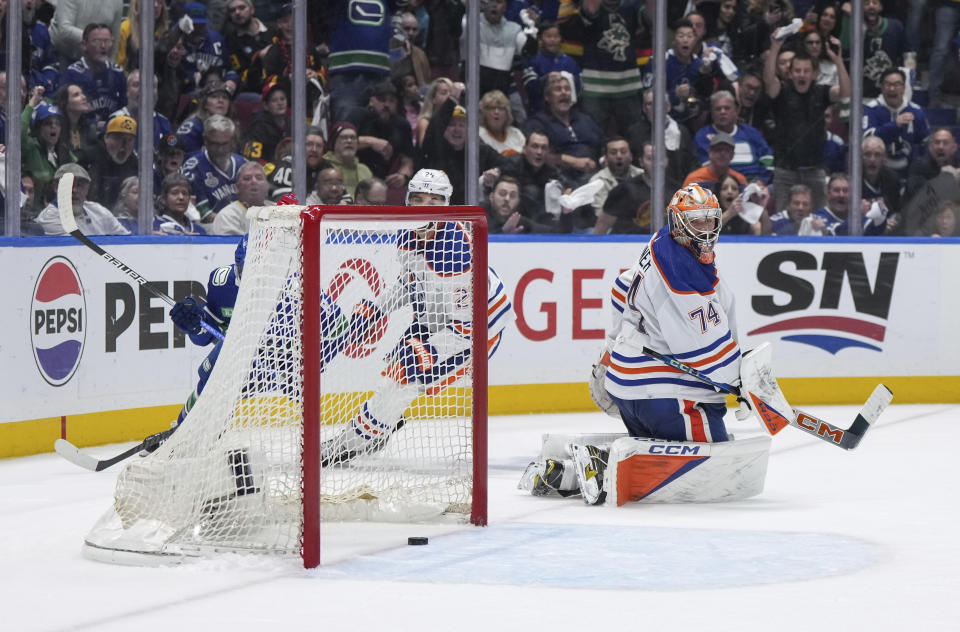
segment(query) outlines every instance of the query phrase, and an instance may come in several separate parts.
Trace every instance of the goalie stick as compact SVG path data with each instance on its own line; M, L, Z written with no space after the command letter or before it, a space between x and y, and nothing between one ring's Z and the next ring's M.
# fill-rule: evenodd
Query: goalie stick
M169 296L156 288L137 272L90 240L79 228L74 217L72 202L72 194L74 175L66 172L61 178L58 184L57 201L61 223L64 231L98 254L103 259L115 267L172 307L177 303ZM201 319L201 327L219 340L223 340L223 334L213 326ZM204 313L209 316L219 324L223 321L204 307Z
M72 443L64 439L57 439L54 445L56 453L68 461L87 470L97 472L108 468L138 453L155 443L165 441L177 428L173 427L165 431L148 437L138 444L123 452L111 458L101 460L83 453Z
M859 412L849 428L844 429L804 411L792 407L793 417L787 419L789 425L799 429L817 438L847 450L852 450L857 447L870 427L879 417L892 400L892 393L884 384L879 384L875 389ZM720 392L736 396L740 400L744 400L741 390L736 386L714 381L696 369L684 363L672 356L661 354L647 347L643 347L643 352L664 363L704 382ZM752 405L767 405L764 401L753 395L756 400ZM782 428L774 428L766 426L772 435Z

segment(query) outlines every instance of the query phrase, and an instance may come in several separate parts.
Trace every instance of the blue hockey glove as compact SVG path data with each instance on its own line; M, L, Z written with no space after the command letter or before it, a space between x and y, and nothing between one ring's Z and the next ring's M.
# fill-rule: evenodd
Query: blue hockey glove
M202 328L203 310L198 303L193 297L187 297L175 305L170 311L170 316L176 326L182 331L189 335L195 335L200 333Z

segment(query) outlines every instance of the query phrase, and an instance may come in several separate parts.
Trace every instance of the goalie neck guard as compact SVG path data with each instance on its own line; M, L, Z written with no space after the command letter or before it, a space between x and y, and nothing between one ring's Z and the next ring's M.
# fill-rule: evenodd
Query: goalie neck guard
M715 260L713 249L718 237L722 225L719 201L713 193L698 184L692 184L678 190L674 195L667 209L671 236L679 244L690 250L701 263L709 264ZM702 220L712 220L712 227L704 227Z

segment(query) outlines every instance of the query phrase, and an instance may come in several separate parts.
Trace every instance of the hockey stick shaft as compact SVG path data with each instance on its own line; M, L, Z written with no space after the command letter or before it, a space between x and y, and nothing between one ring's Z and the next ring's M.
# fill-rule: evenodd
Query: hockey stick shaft
M142 451L147 445L148 440L154 441L167 439L175 430L175 426L149 438L121 453L111 458L100 460L83 453L72 443L64 439L56 440L54 446L57 453L68 461L87 470L97 472L108 468Z
M884 384L879 384L869 398L849 428L845 429L798 409L792 409L793 415L787 419L790 425L822 440L847 450L856 448L869 428L892 400L892 393ZM741 390L734 386L714 381L697 370L671 356L662 354L643 346L644 353L668 365L696 378L713 387L718 391L741 398Z
M738 398L742 397L740 389L731 385L715 381L696 369L686 364L672 356L662 354L647 347L643 347L643 352L665 364L694 377L711 386L716 390L720 392L736 396Z
M131 278L155 296L165 302L172 307L177 303L168 295L149 283L147 279L118 259L104 250L97 244L88 238L78 227L74 216L72 204L73 174L67 173L62 176L58 185L58 196L57 200L62 227L70 235L98 254L104 260ZM216 338L222 341L224 336L218 329L201 319L201 327ZM223 321L206 309L203 312L219 323Z

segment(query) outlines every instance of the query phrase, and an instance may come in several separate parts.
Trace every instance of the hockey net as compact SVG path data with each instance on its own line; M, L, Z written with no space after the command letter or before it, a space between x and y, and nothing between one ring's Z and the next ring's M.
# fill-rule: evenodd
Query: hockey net
M306 567L318 565L321 522L353 520L402 522L448 520L486 524L486 225L481 210L448 207L372 209L282 206L261 209L251 225L249 246L234 314L210 379L185 420L168 441L147 458L135 458L119 473L113 505L85 538L85 554L101 560L135 563L166 563L217 552L252 552L303 557ZM398 250L398 234L437 220L456 220L463 229L473 266L456 288L457 300L471 308L475 325L473 340L458 348L468 359L441 382L399 388L384 360L402 340L414 317L411 303L386 311L361 339L350 335L350 323L359 304L376 302L402 279L423 273L427 264ZM346 463L320 468L320 444L346 429L374 394L402 416L402 423L381 449L361 454ZM436 301L414 301L422 319L444 322L443 306Z

